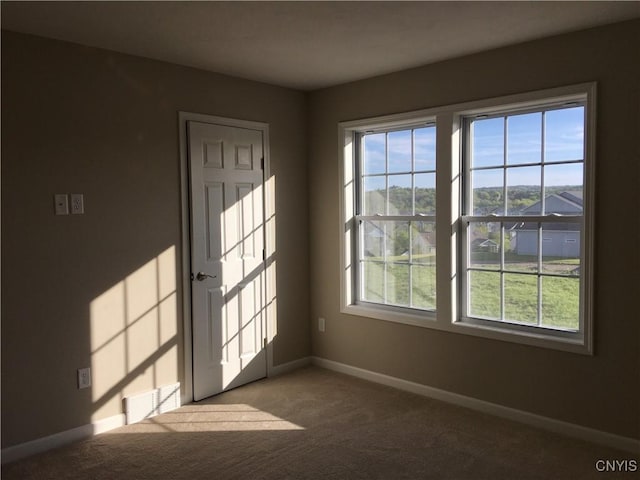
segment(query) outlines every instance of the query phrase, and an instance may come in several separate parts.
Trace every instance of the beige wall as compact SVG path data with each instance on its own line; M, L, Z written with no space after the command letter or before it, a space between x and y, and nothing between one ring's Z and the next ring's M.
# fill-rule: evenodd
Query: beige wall
M639 438L640 379L639 364L640 315L638 311L640 241L638 223L639 200L640 70L640 22L636 21L523 44L314 92L310 98L310 142L309 177L310 181L311 319L326 317L326 333L312 329L312 348L314 355L491 402L628 437ZM598 81L596 200L595 356L585 356L340 314L339 307L339 178L337 122L590 81Z
M271 171L276 183L277 275L278 336L274 339L274 365L310 355L308 312L308 269L306 96L299 92L116 53L2 31L2 448L90 423L122 412L122 396L183 379L182 293L179 280L182 259L178 111L187 111L270 123ZM86 215L53 216L53 193L84 193ZM76 389L76 368L93 366L94 388Z

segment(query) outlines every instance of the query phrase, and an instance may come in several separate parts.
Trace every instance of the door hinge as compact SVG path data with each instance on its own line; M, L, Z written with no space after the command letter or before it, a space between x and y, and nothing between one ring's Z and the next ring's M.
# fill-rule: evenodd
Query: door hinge
M262 255L263 257L263 261L266 261L266 253L264 249L263 250Z
M264 158L265 157L261 158L261 169L264 170L265 166L265 162Z
M267 348L267 339L266 336L263 340L263 348Z

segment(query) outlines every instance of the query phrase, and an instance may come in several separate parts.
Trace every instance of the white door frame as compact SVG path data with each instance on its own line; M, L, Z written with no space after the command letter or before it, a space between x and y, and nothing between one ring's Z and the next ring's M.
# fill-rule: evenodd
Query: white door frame
M241 120L210 115L186 112L178 112L180 153L181 201L181 274L180 283L182 287L182 297L184 366L183 377L181 381L181 403L185 404L193 402L193 358L191 274L190 205L190 191L188 152L187 121L194 121L262 131L263 145L264 167L263 171L265 238L264 248L268 258L275 250L275 227L274 222L268 220L275 218L275 207L273 185L270 179L269 125L267 123ZM271 376L273 372L273 350L272 341L275 330L272 326L275 319L271 316L272 309L266 308L265 313L265 325L267 341L267 376ZM270 268L267 264L265 279L267 292L275 288L274 275L269 273Z

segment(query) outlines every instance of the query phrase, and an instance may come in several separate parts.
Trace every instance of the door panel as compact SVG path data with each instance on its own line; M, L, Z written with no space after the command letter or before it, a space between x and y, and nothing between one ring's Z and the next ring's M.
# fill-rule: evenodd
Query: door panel
M216 183L214 184L209 184L205 186L206 190L206 213L206 259L208 263L219 261L223 251L222 244L222 237L220 233L223 226L222 221L224 208L223 183Z
M191 231L192 273L204 272L207 276L201 280L194 278L192 285L193 357L194 367L194 399L198 400L266 376L266 365L264 300L265 296L263 208L263 173L261 164L263 144L262 131L188 121L191 200Z

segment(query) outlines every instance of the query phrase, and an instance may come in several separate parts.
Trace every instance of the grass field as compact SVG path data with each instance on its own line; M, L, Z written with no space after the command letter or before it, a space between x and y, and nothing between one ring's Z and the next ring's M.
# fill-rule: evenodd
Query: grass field
M364 273L364 300L379 303L383 303L432 310L436 308L436 291L435 268L433 261L433 256L429 259L423 258L424 263L410 265L406 262L400 263L388 263L386 273L386 302L385 298L385 270L384 263L374 262L365 262Z
M575 277L562 277L542 276L541 283L541 325L545 326L574 329L578 329L579 307L579 279ZM528 275L504 273L504 320L532 324L538 324L538 279L536 275ZM470 315L485 318L500 319L501 304L500 285L502 275L498 272L471 271L470 276Z
M470 271L470 316L530 324L538 324L538 275L502 272L503 280L496 264L473 261L475 268L495 268L497 271ZM436 291L434 253L419 259L421 264L409 264L406 257L393 257L388 259L385 281L385 264L374 258L364 264L363 292L365 301L432 310L436 307ZM577 259L557 259L543 267L543 273L561 273L568 276L560 277L541 275L540 322L542 326L573 329L578 329L579 307L579 278L570 274L579 266ZM518 272L535 271L537 265L532 259L520 258L519 264L510 264L508 268ZM504 281L504 299L501 298L501 281ZM501 315L501 303L504 303L504 314Z

